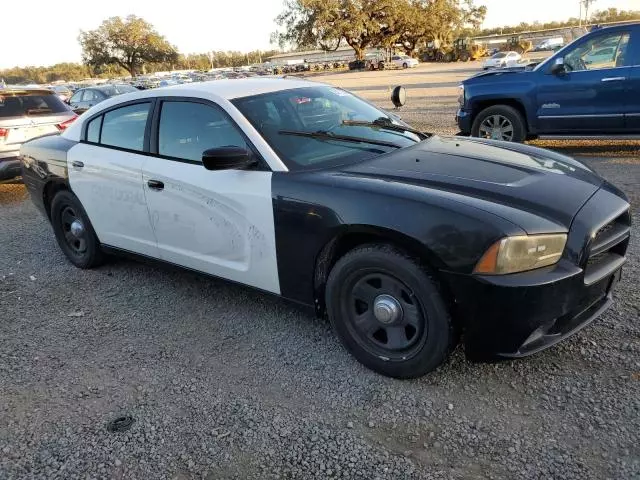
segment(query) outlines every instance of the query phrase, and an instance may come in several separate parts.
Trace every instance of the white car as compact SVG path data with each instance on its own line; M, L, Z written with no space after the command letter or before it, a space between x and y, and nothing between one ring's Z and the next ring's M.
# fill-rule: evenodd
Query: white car
M514 51L510 51L508 52L498 52L488 59L483 63L483 70L487 70L493 68L504 68L514 66L522 59L522 56L518 53Z
M391 63L395 65L396 67L401 68L412 68L417 67L419 63L418 60L406 55L394 55L391 59Z

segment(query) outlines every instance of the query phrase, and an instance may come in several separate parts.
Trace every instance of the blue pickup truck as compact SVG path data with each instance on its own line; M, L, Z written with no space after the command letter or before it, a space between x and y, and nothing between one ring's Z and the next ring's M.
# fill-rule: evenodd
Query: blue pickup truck
M459 98L460 106L456 118L461 134L507 141L521 142L533 138L596 138L601 137L640 138L640 22L594 30L573 42L533 68L508 69L483 72L462 82Z

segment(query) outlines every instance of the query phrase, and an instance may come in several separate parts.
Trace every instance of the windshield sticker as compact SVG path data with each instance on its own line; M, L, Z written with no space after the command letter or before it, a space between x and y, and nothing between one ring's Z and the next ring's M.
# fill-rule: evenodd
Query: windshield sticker
M298 97L292 99L294 103L298 104L298 105L306 103L310 103L312 100L311 98L307 97Z

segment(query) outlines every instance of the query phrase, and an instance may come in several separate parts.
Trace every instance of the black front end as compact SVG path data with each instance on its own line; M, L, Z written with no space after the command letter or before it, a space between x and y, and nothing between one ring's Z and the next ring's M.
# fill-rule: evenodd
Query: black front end
M622 194L613 187L606 185L597 191L581 209L573 220L562 259L554 266L516 274L489 276L445 273L446 280L456 300L456 315L463 325L466 354L469 358L479 360L498 357L515 358L530 355L553 345L583 328L603 313L612 304L612 292L621 275L630 236L631 217L628 203Z

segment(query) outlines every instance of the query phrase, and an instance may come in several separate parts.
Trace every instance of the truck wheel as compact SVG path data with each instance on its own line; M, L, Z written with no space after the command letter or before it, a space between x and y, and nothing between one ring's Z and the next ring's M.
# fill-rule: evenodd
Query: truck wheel
M452 62L454 58L453 55L454 54L448 53L444 55L444 61L448 63L448 62Z
M371 244L354 249L341 258L332 269L328 279L325 298L329 320L343 344L359 361L369 368L381 374L397 378L411 378L420 376L437 368L448 357L456 338L450 317L435 280L413 259L402 252L388 245Z
M54 195L51 205L51 221L56 239L61 249L71 263L80 268L86 269L95 267L103 263L104 256L100 248L100 244L87 215L77 197L69 191L63 190Z
M520 112L511 106L505 105L496 105L484 109L477 115L473 122L470 136L475 137L514 142L524 142L527 133L524 120Z
M379 62L378 67L379 70L383 70L385 69L385 65L383 61Z

